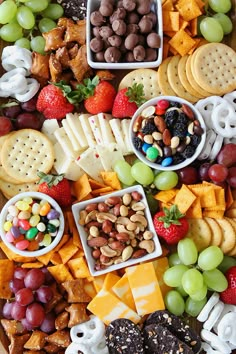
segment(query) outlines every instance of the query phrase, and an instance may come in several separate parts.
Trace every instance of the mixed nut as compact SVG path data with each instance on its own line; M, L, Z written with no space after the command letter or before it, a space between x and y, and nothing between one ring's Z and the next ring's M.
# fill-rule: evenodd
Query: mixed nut
M143 109L134 122L132 129L133 131L133 137L132 139L134 148L141 152L149 161L157 163L164 167L176 165L193 156L201 140L204 130L201 126L199 121L192 110L189 105L164 99L160 99L156 105L151 105Z
M151 253L155 250L155 244L153 240L154 235L153 232L148 230L148 221L145 215L145 210L146 206L142 199L142 195L136 191L130 193L126 193L122 196L112 196L108 197L102 202L88 204L84 209L80 211L79 218L79 224L84 227L87 234L87 244L91 249L91 253L95 261L95 270L99 270L104 269L108 266L121 263L131 259L136 259Z

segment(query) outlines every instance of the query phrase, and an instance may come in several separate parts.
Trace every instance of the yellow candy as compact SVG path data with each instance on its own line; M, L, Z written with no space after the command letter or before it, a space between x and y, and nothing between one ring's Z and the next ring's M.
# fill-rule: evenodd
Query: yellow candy
M29 209L29 204L26 202L22 200L18 201L17 200L16 204L15 204L18 209L22 211L25 211Z
M30 197L26 197L22 199L24 200L22 201L24 201L29 204L32 204L33 203L33 199Z
M12 222L10 221L6 221L4 224L3 229L4 227L4 231L8 232L11 228L12 226Z
M40 221L40 216L38 215L35 215L31 216L31 217L29 221L30 225L34 227L35 226L37 226Z
M52 240L51 239L51 235L49 234L45 234L44 237L43 241L40 243L40 246L44 246L46 247L50 245Z

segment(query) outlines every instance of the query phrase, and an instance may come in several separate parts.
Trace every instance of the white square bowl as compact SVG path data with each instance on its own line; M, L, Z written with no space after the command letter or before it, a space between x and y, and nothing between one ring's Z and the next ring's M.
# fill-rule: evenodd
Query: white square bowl
M90 67L97 69L108 69L110 70L115 69L119 69L128 70L142 68L157 68L161 64L163 55L163 31L162 8L162 4L161 0L154 0L151 9L152 11L157 14L157 20L156 31L160 38L160 47L158 50L158 55L156 61L142 62L121 62L115 63L99 62L94 60L92 52L90 48L90 42L92 38L92 27L90 23L90 16L92 12L98 10L101 0L87 0L87 10L86 33L87 58L87 60Z
M83 248L90 272L92 276L97 276L113 271L136 264L153 259L161 255L162 251L161 246L153 225L151 213L150 213L146 197L143 189L139 184L134 186L120 190L116 192L82 202L77 203L72 206L72 210L76 225L79 232ZM87 238L88 234L85 230L84 227L79 224L79 217L80 211L85 210L86 206L92 203L96 203L103 202L109 197L118 196L122 197L126 193L131 193L135 191L139 192L142 196L142 201L145 205L145 216L148 222L147 230L150 230L153 234L153 240L155 244L155 248L153 252L146 255L137 259L130 259L121 263L109 266L105 269L99 270L95 270L95 261L91 253L92 248L88 246L87 242Z

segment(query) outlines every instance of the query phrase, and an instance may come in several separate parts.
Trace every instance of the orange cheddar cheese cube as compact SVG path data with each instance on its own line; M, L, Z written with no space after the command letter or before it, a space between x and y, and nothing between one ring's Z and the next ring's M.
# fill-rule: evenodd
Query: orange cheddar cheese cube
M143 316L151 313L155 311L165 309L165 307L162 295L153 264L152 262L148 263L145 263L127 268L126 267L126 271L133 296L138 315Z
M112 287L112 291L128 306L133 310L136 311L136 309L133 297L129 283L128 279L127 274L124 274L116 284Z
M113 294L105 289L101 289L88 305L87 308L88 310L98 317L107 325L112 321L118 318L125 318L130 320L137 324L141 319L139 315L131 309L129 307Z

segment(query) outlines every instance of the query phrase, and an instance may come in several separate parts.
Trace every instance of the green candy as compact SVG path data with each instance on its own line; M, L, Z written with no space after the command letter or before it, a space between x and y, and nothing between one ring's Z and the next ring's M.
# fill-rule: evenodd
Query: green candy
M27 231L25 235L26 239L30 240L34 239L38 232L38 229L35 227L30 228L28 231Z
M146 157L150 160L154 160L158 157L159 153L159 151L154 147L149 147L146 152Z
M47 232L52 233L54 233L56 230L57 229L55 225L48 223L46 228Z

